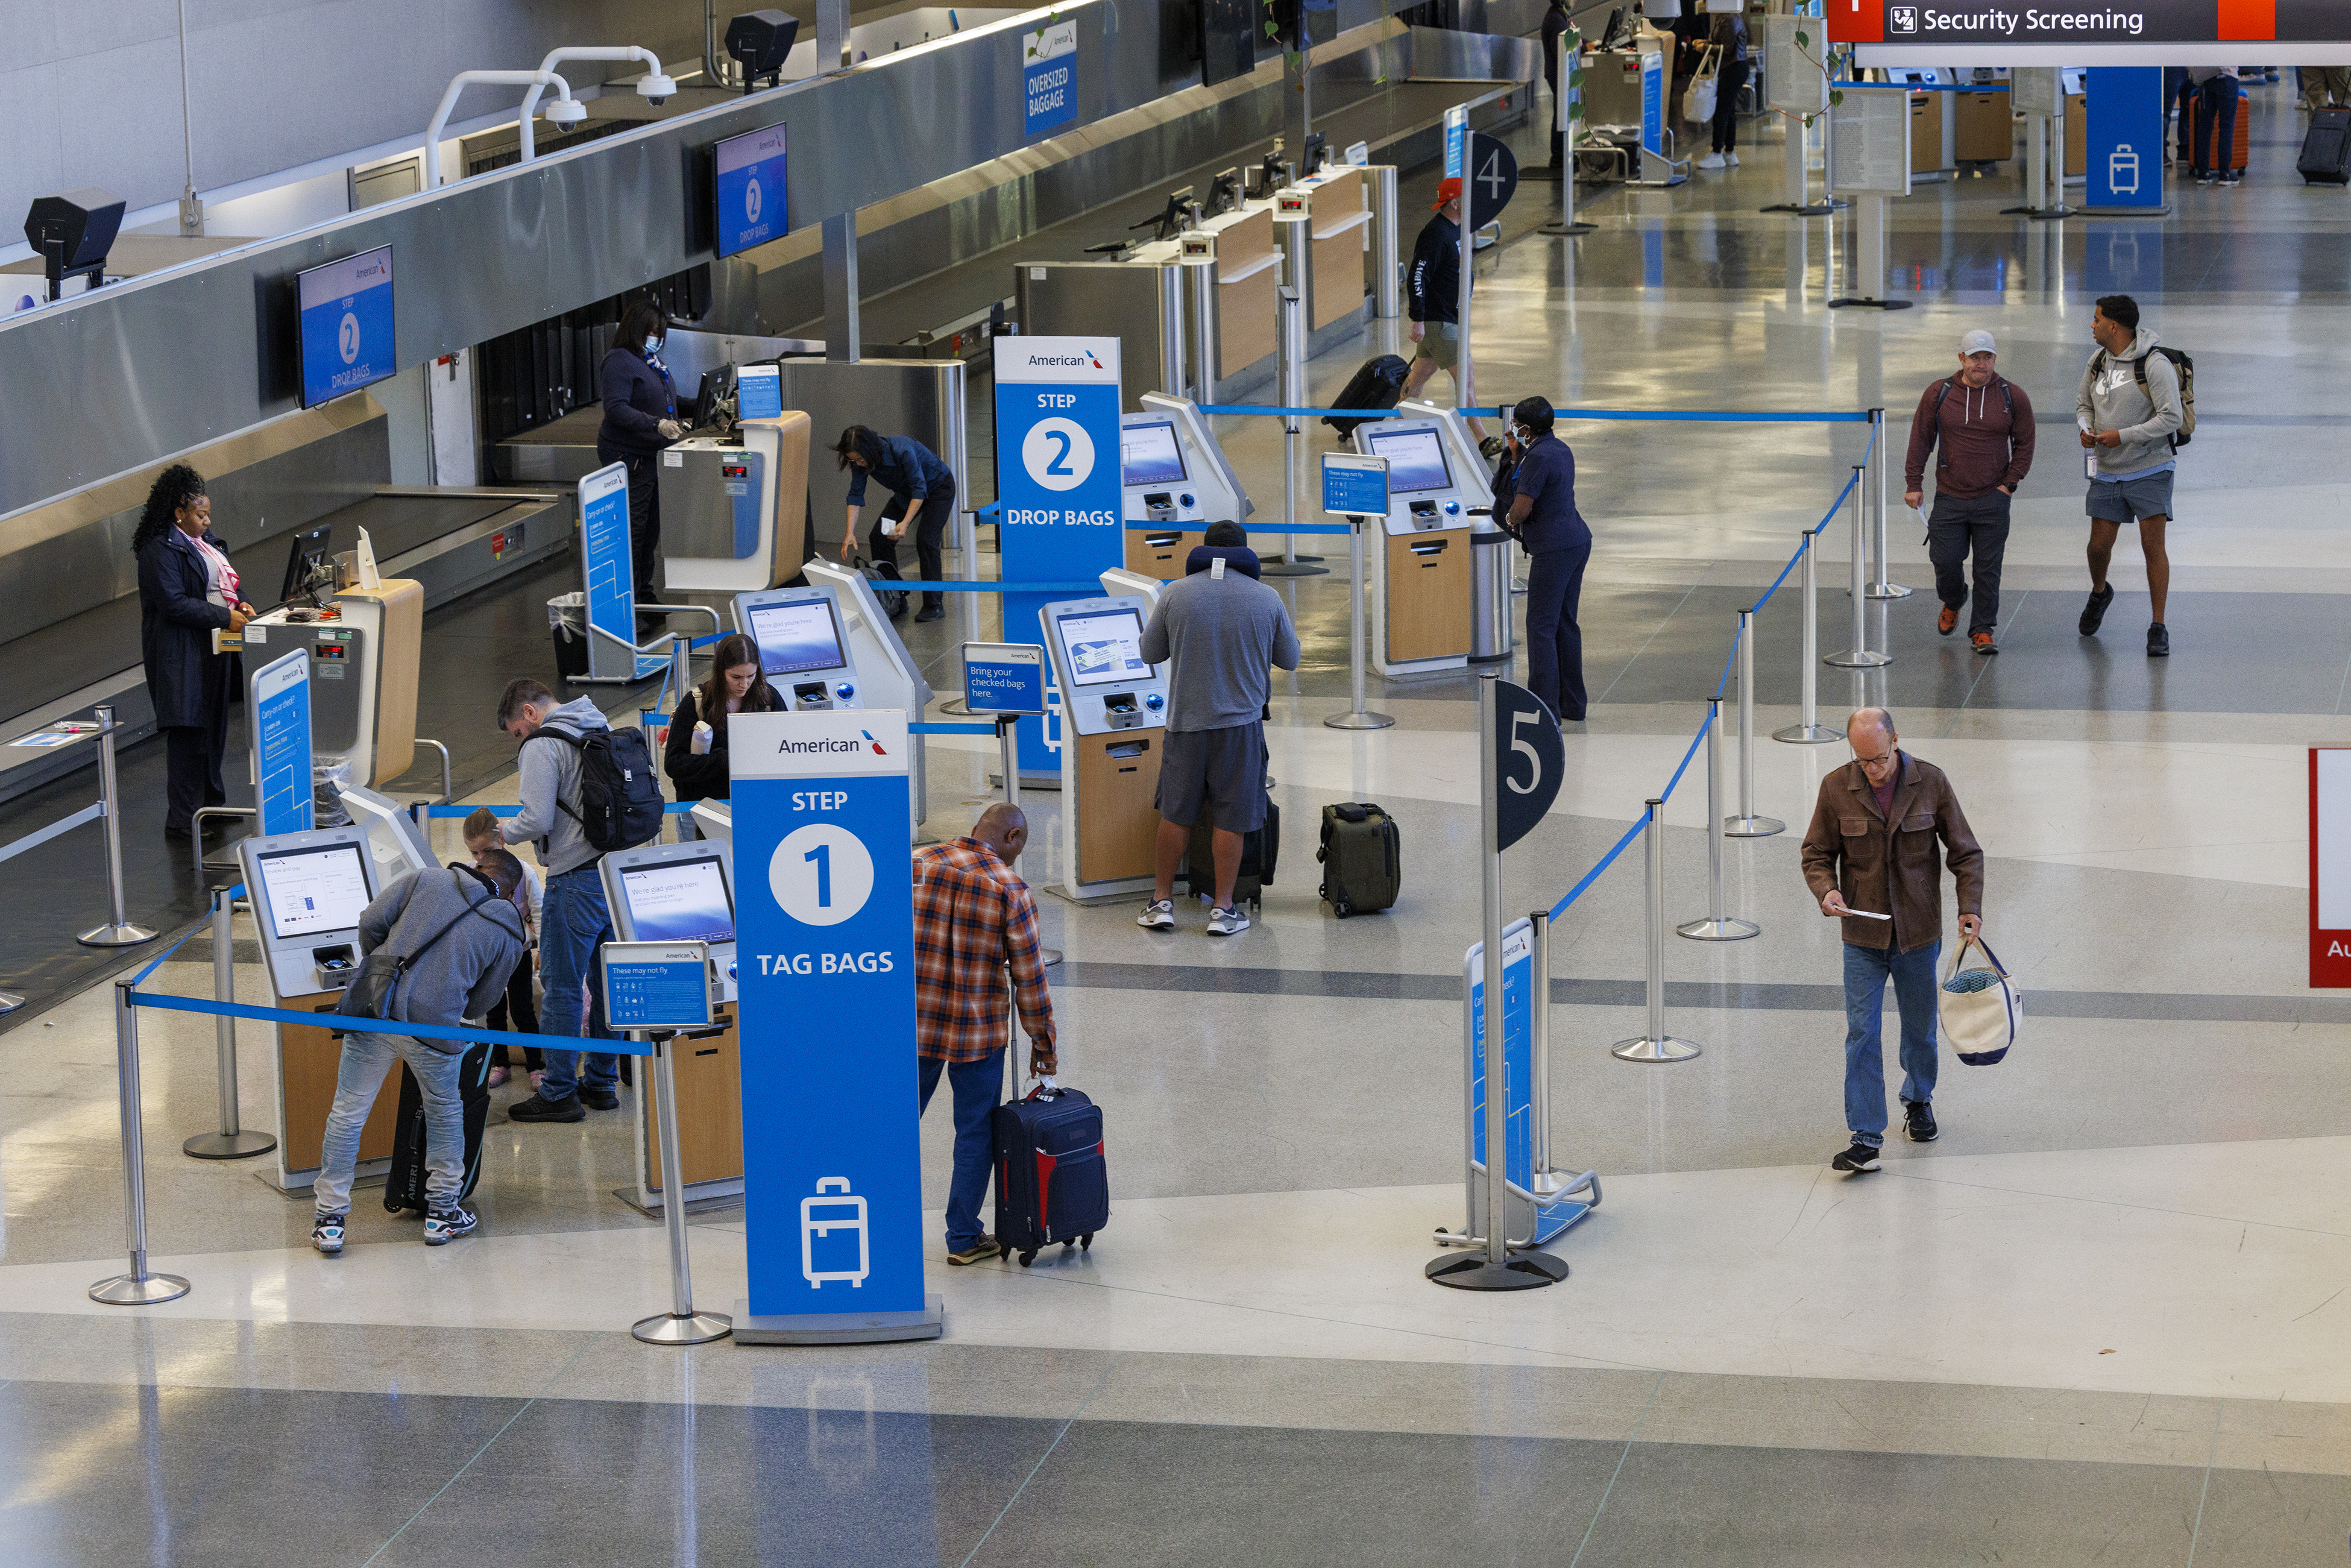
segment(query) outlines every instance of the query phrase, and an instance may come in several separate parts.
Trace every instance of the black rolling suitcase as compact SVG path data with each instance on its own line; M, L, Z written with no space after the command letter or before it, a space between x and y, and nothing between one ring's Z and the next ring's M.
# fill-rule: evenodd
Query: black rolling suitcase
M2314 111L2297 163L2297 171L2307 183L2329 183L2340 186L2351 185L2351 110L2326 110Z
M1360 367L1331 406L1342 409L1365 409L1394 410L1397 404L1410 368L1405 359L1393 355L1376 356ZM1356 426L1371 420L1361 416L1325 415L1321 422L1332 428L1342 440L1351 436Z
M1280 808L1270 798L1266 803L1263 827L1244 834L1242 854L1233 894L1235 904L1261 905L1261 888L1275 880L1280 847ZM1216 892L1210 814L1204 812L1202 819L1191 827L1182 872L1188 892L1196 895L1213 899Z
M426 1212L426 1125L421 1092L414 1076L402 1067L395 1120L394 1139L383 1202L388 1212L412 1211L421 1217ZM469 1047L460 1058L459 1076L465 1141L464 1173L458 1195L460 1201L471 1194L479 1181L483 1137L490 1100L487 1080L491 1045L482 1042Z
M1030 1267L1039 1249L1052 1243L1090 1249L1094 1234L1106 1225L1109 1214L1102 1114L1085 1094L1067 1088L1047 1091L1040 1086L1023 1098L997 1107L992 1122L996 1166L996 1234L1001 1257L1019 1253L1021 1267Z
M1339 917L1385 910L1393 905L1400 893L1400 832L1395 823L1378 805L1366 802L1333 804L1323 808L1318 859L1324 866L1320 894Z

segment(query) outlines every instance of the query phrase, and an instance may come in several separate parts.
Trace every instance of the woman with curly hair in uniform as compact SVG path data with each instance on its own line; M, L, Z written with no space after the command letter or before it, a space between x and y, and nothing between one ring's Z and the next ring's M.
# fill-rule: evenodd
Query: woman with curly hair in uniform
M203 476L186 465L174 465L164 470L152 486L131 545L138 562L142 659L157 726L166 739L168 784L167 838L189 838L196 809L226 803L222 772L229 701L239 667L237 656L213 652L214 631L240 632L256 612L241 594L239 578L221 541L210 531L210 502Z

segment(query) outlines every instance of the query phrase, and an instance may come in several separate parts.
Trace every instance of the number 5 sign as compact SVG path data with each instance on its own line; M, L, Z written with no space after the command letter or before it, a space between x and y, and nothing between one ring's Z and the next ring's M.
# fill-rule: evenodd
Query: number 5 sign
M1496 681L1497 852L1510 849L1541 821L1558 794L1564 768L1564 739L1547 708L1531 692L1507 681Z

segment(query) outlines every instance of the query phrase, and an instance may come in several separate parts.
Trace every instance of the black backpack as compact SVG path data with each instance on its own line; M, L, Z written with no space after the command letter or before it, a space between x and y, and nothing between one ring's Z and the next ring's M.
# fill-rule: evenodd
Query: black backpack
M580 763L580 805L577 810L559 799L558 808L577 821L589 845L601 852L631 849L659 836L665 804L642 731L634 727L579 732L545 726L531 737L559 740L575 748Z
M2180 428L2168 437L2170 448L2175 451L2191 443L2197 422L2194 362L2191 356L2181 350L2159 344L2151 348L2150 352L2163 357L2172 363L2177 373L2182 403L2183 420ZM2130 361L2138 388L2152 400L2148 386L2145 354ZM2097 356L2093 374L2102 373L2109 358L2102 349Z

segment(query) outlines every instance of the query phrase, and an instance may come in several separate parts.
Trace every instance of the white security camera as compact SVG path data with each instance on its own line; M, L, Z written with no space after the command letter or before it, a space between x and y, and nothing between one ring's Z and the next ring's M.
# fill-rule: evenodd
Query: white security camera
M635 91L655 107L662 105L676 92L676 85L673 78L657 73L650 73L641 78L635 85Z
M559 126L577 125L587 118L587 112L584 103L570 98L559 98L546 106L544 112L549 123Z

